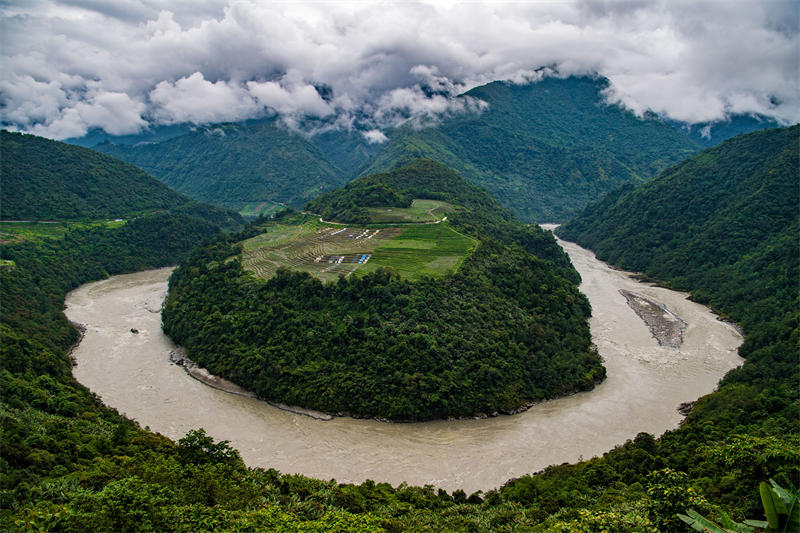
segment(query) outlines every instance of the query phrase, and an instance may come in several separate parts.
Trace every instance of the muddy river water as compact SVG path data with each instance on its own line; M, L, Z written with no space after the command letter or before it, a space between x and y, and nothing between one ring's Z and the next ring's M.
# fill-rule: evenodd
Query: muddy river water
M323 421L284 411L257 400L220 391L200 383L168 360L173 346L160 330L160 306L165 295L170 268L119 276L80 287L67 296L67 317L87 327L85 338L72 354L77 362L73 375L110 405L150 429L177 440L190 429L202 427L217 440L227 439L238 449L247 464L344 482L360 482L367 479L417 485L430 484L450 490L461 488L468 493L495 488L511 478L538 471L548 465L597 456L643 431L658 435L678 425L683 416L675 408L710 392L727 371L743 363L735 351L742 340L734 327L719 320L706 308L687 300L685 294L643 284L595 259L592 253L573 244L561 242L583 278L581 289L589 297L593 310L591 333L608 370L608 378L592 391L539 404L522 414L484 419L395 424L345 418ZM628 306L620 288L659 303L687 324L681 347L660 346L640 317Z

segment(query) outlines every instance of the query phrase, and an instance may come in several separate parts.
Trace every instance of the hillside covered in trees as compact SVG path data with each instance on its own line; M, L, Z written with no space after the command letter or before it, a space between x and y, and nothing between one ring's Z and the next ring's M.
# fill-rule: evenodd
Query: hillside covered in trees
M306 273L280 269L267 281L246 274L238 257L243 239L261 232L256 225L240 235L227 236L193 254L173 275L163 313L164 331L187 349L189 357L214 373L230 379L266 399L325 411L400 420L417 420L512 412L536 401L591 388L606 374L597 355L591 348L587 321L590 310L586 298L576 290L577 274L551 236L540 229L520 224L490 198L439 163L423 160L389 173L357 181L349 190L328 196L373 204L410 197L442 199L462 207L446 224L480 241L457 268L445 276L403 279L390 267L324 284Z
M95 149L130 162L144 169L172 188L195 199L239 210L245 203L268 202L299 207L321 192L327 191L346 183L352 175L338 168L312 143L300 134L290 131L275 119L264 119L238 123L229 123L197 128L193 131L161 142L136 145L115 144L108 142L97 145Z
M655 117L640 118L618 106L606 104L602 93L609 83L603 78L578 77L562 78L549 77L525 86L498 81L469 91L459 99L486 102L481 112L457 112L429 124L408 124L385 131L389 141L371 144L359 131L328 130L308 137L287 129L274 119L208 126L163 141L147 138L140 144L104 142L95 148L140 166L176 190L203 201L238 209L246 203L270 201L298 208L321 193L333 190L354 178L396 169L420 158L430 158L456 170L463 178L485 189L523 221L562 221L592 200L622 184L644 182L663 169L697 151L700 147L685 135Z
M700 400L688 419L691 425L702 420L713 437L726 442L760 442L764 450L794 450L791 461L786 457L772 465L792 472L791 481L798 485L797 453L800 412L800 395L796 384L800 371L798 327L800 299L798 291L800 216L798 212L798 155L800 151L800 126L742 134L670 168L650 183L634 188L621 189L585 209L579 216L556 230L559 235L594 250L599 258L624 269L639 271L677 289L691 291L692 299L711 306L741 325L747 338L738 353L747 360L744 366L728 373L715 393ZM768 456L726 460L740 468L759 468L752 476L764 480L767 474L761 470L769 460ZM666 442L684 434L679 432L661 440ZM754 479L745 483L752 491Z
M10 132L3 130L0 134L0 173L2 180L0 191L0 217L4 220L33 220L89 222L101 219L127 219L159 212L169 211L203 219L223 228L233 229L243 224L243 219L236 213L206 204L199 203L174 191L140 169L128 163L92 150L31 135Z

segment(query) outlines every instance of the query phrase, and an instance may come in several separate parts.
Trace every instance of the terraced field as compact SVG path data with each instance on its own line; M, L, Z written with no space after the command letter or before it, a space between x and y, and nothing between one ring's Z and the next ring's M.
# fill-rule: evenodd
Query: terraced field
M412 279L424 276L442 275L454 269L477 242L456 232L445 223L397 227L366 228L362 227L326 226L315 223L307 223L299 226L271 224L265 233L244 241L243 266L260 277L269 278L281 267L307 272L324 281L336 280L339 276L360 275L373 271L383 266L391 266L404 278Z

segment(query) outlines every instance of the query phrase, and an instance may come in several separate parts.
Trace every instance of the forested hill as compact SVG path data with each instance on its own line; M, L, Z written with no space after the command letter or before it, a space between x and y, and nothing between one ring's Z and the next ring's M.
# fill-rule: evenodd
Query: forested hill
M194 131L162 142L137 145L119 145L106 142L95 146L97 150L136 164L176 190L198 200L239 210L245 204L257 202L284 203L297 208L318 194L344 184L352 176L335 167L316 146L300 134L292 132L273 119L223 124L198 128Z
M173 208L188 203L187 199L132 165L92 150L34 136L4 131L0 132L0 172L2 179L0 198L3 219L70 219L116 218L148 210Z
M455 115L436 126L419 130L408 126L389 134L390 139L363 174L368 174L387 170L421 157L434 159L452 168L468 180L484 188L524 221L560 221L574 214L583 206L624 183L642 183L660 171L697 151L698 145L660 120L639 118L619 107L605 104L602 92L607 86L607 80L584 77L572 77L566 79L546 78L534 84L524 85L496 82L469 91L463 96L477 98L490 104L482 113Z
M264 279L244 269L241 256L246 238L274 239L269 235L311 235L317 244L314 255L333 253L322 249L330 237L348 228L327 226L315 216L284 216L278 221L255 225L239 235L231 235L197 251L173 273L162 316L165 332L187 349L189 357L217 375L226 377L265 399L330 412L399 420L424 420L514 412L538 400L592 388L606 373L592 347L587 321L591 307L577 288L579 276L553 238L537 226L522 225L482 191L438 163L422 160L392 172L363 179L320 200L319 208L358 226L350 238L355 243L365 226L400 235L371 250L369 262L386 266L362 275L358 269L325 284L301 268L302 258L291 256L287 264ZM390 225L369 223L365 206L406 206L418 197L448 201L448 219L431 224ZM472 243L452 257L452 266L434 275L401 277L395 269L426 265L433 250L452 237Z
M131 218L166 211L178 215L198 218L224 229L237 229L245 223L237 213L195 201L174 191L140 169L128 163L96 151L35 136L2 131L0 135L0 173L2 180L0 191L0 217L4 220L92 221L102 219Z
M800 126L790 128L766 130L736 137L703 152L667 170L656 179L640 187L619 190L585 209L581 215L558 228L559 235L592 248L600 257L624 268L640 271L683 287L694 286L700 281L716 289L730 276L723 271L765 246L798 220L798 137Z
M383 206L398 207L409 207L414 199L420 198L442 200L502 221L511 221L513 217L510 212L480 188L466 181L453 170L438 162L423 158L391 171L363 177L349 183L344 187L320 196L308 203L306 207L310 211L321 214L325 219L346 222L368 222L368 216L363 208Z

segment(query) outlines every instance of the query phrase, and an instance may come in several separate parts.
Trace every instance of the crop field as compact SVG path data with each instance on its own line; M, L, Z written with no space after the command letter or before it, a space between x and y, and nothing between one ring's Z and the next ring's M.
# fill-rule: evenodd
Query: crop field
M110 227L116 227L125 224L125 221L109 220L99 220L89 222L55 221L23 222L0 221L0 244L5 244L25 240L47 238L61 238L71 229L101 226Z
M366 209L371 219L375 223L409 223L432 222L442 219L447 213L455 209L452 205L442 201L422 199L414 199L410 208L375 207Z
M265 201L261 202L256 202L248 203L238 209L239 214L246 217L257 217L261 215L268 216L275 212L280 210L283 206L279 204L269 201Z
M343 275L362 275L384 266L392 266L401 277L409 279L445 274L455 268L476 243L473 239L459 234L444 223L397 227L368 228L339 226L333 228L312 223L298 226L271 224L265 233L244 241L243 266L263 278L269 278L281 267L307 272L324 281L332 281Z

